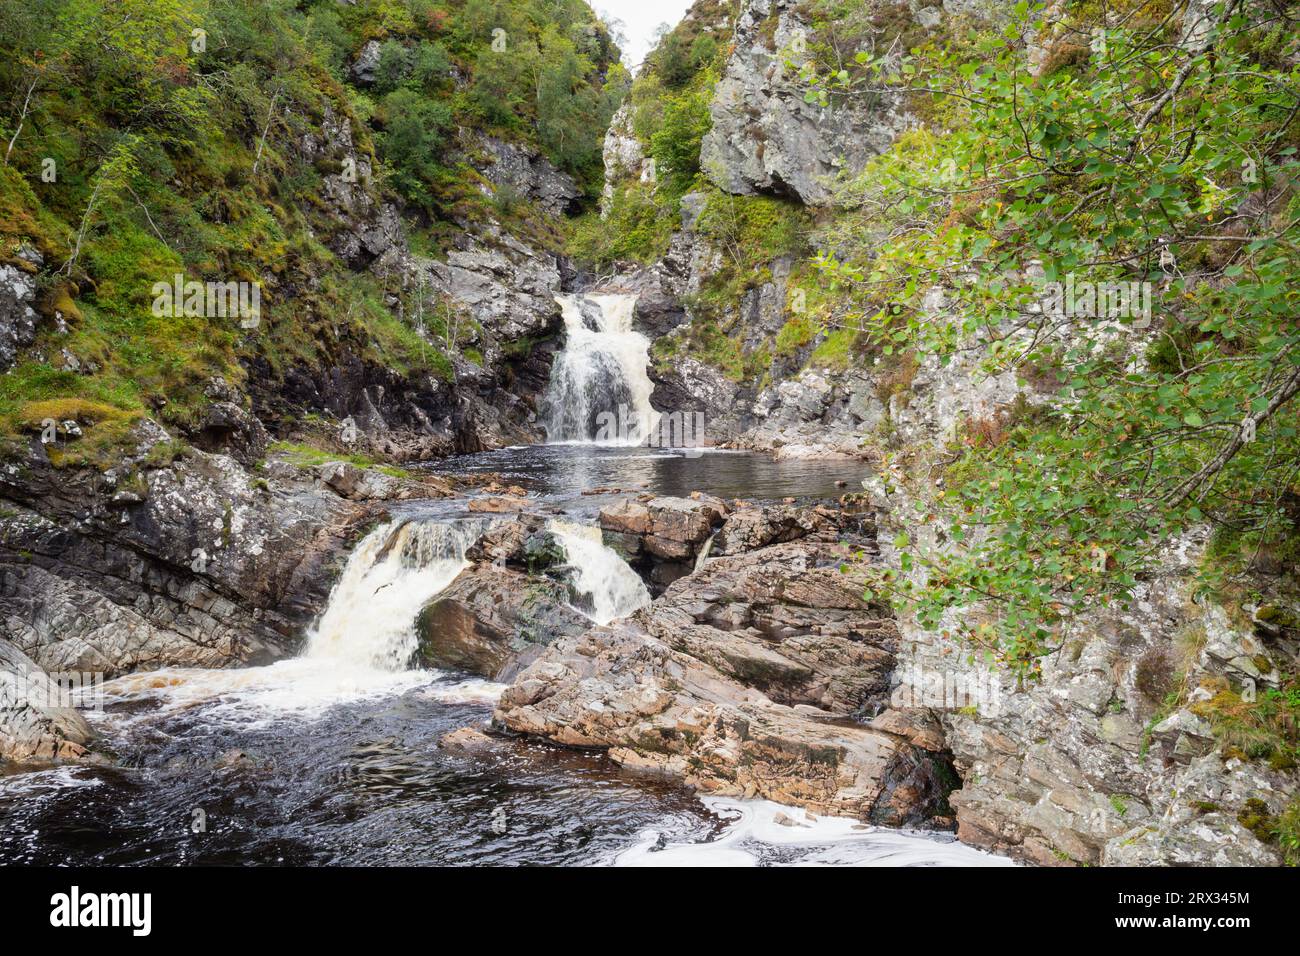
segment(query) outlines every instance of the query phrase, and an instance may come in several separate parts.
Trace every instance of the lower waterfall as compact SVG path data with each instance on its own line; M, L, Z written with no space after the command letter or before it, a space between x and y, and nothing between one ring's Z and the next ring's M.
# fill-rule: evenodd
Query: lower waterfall
M554 519L546 525L563 549L574 570L572 582L575 591L590 604L590 608L579 608L592 620L602 625L626 616L650 602L651 596L643 581L616 552L603 544L600 529L590 525L581 525Z
M653 386L647 373L649 340L631 328L636 295L557 295L564 320L566 341L563 350L556 355L542 409L548 442L585 442L613 445L636 445L644 443L652 434L659 416L649 404Z
M303 657L392 671L405 669L416 648L415 618L424 604L450 584L467 565L464 552L489 526L486 520L454 522L407 522L396 528L388 523L369 533L354 549L321 617L309 637Z

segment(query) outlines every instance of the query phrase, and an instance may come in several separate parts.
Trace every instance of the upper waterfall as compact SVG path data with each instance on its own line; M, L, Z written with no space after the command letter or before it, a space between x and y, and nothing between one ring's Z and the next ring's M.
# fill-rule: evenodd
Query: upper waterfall
M636 295L557 295L565 325L566 344L554 360L550 383L542 406L548 442L589 442L618 445L636 445L645 442L653 433L659 416L649 404L653 386L647 373L649 339L631 328Z

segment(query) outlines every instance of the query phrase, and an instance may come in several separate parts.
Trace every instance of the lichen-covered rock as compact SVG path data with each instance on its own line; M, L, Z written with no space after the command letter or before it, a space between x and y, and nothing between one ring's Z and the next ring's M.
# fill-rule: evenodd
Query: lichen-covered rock
M32 443L25 461L0 467L0 494L10 503L0 521L0 633L48 671L91 671L111 675L167 665L206 666L265 662L296 652L305 626L323 605L332 579L361 524L373 515L367 506L350 503L315 481L311 473L273 470L256 479L231 458L192 449L169 461L158 454L170 444L168 434L145 419L137 428L137 446L106 471L52 468L40 443Z
M359 82L365 84L373 83L380 60L381 48L379 41L373 39L366 42L358 53L351 66L350 70L354 78Z
M6 370L14 364L19 350L34 340L38 316L34 308L37 289L35 276L14 265L0 264L0 371Z
M738 18L731 52L710 105L712 125L701 147L701 167L716 186L733 193L774 193L792 196L809 205L826 205L832 201L831 181L842 171L857 172L873 154L885 150L905 125L900 106L888 98L870 108L825 108L805 101L806 87L786 61L798 62L798 36L806 42L813 36L813 26L800 15L798 5L790 0L746 0Z
M623 103L613 115L603 143L603 164L605 180L602 197L602 210L607 211L617 185L620 181L640 175L644 154L641 144L631 127L632 113L630 100Z
M573 177L556 168L550 161L540 154L491 136L483 136L479 145L488 160L481 168L484 177L498 189L533 202L551 215L559 216L572 211L580 195L580 191Z
M561 280L558 261L555 255L541 252L519 239L491 226L480 235L464 235L456 248L447 253L446 262L434 262L429 266L433 287L449 296L453 303L466 310L476 323L488 331L495 340L506 342L552 332L558 327L560 312L554 297L560 292Z

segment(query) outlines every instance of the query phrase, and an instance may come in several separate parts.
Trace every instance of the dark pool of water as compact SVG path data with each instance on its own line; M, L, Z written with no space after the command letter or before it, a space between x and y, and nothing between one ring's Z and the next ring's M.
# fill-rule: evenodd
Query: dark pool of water
M503 741L486 754L471 756L438 748L438 737L452 729L482 722L488 711L480 705L453 705L427 700L416 690L388 699L340 705L312 722L277 721L257 730L210 721L201 706L186 714L137 721L116 741L122 765L111 769L67 768L0 778L0 864L164 864L251 865L304 864L584 864L608 861L647 825L692 840L717 829L718 823L687 790L623 775L602 755L518 741ZM193 833L196 808L206 814L206 833ZM247 755L232 765L221 765L232 749Z
M860 489L862 480L872 474L868 465L858 461L778 460L759 454L704 449L693 454L646 447L609 447L586 445L540 445L511 448L441 460L427 466L439 473L495 473L564 504L594 489L617 488L626 491L642 490L664 495L683 496L699 491L721 497L760 500L788 497L829 498Z

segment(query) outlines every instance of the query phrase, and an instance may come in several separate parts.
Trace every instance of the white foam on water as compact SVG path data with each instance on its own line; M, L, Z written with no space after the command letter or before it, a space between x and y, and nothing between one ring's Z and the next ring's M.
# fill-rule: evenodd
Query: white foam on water
M613 862L619 866L695 867L784 865L793 866L1014 866L1013 861L964 846L948 835L865 825L849 817L815 817L803 810L761 800L747 801L707 796L701 800L716 815L730 822L719 838L706 842L670 843L659 849L661 833L651 830L643 832L635 845L619 854ZM794 825L779 823L778 819L793 821Z
M466 568L465 549L491 525L486 519L454 523L414 522L381 525L366 536L354 549L301 656L262 667L211 669L173 667L128 675L103 684L105 704L154 703L151 709L95 716L121 727L202 707L202 719L248 728L262 727L286 718L316 720L336 705L386 697L425 687L424 696L449 703L494 703L504 686L484 680L446 684L444 672L408 668L418 641L414 623L421 608Z
M71 787L80 788L90 788L102 786L104 782L86 768L72 765L64 765L40 770L26 770L12 774L0 775L0 796L10 797L20 795L27 799L36 799L48 793L56 793Z
M639 608L650 603L651 595L641 579L616 552L603 544L600 528L592 525L583 525L552 518L546 526L565 551L569 563L574 567L573 587L590 599L593 608L582 612L601 626L629 615Z

